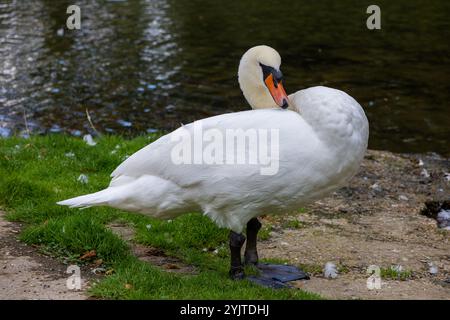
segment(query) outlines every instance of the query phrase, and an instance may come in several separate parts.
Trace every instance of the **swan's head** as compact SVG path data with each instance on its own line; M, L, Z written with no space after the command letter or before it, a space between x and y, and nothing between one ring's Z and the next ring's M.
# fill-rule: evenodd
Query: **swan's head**
M242 57L239 65L238 76L240 87L247 101L253 109L272 108L278 106L286 109L289 105L289 101L283 85L283 76L280 70L281 58L277 51L270 47L263 45L250 48Z

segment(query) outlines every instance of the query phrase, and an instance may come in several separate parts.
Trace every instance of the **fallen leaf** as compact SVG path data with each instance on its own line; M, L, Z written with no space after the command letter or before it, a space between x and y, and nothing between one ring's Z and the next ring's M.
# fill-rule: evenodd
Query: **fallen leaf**
M83 254L80 258L82 260L88 259L96 256L96 251L94 250L90 250L92 251L89 251Z
M94 266L98 267L99 266L103 263L103 259L98 259L96 260L95 260L93 264L94 264Z
M112 275L114 273L114 269L110 269L108 270L107 270L105 274L108 275Z
M165 264L164 267L167 269L180 269L180 267L174 264L168 263L169 264Z

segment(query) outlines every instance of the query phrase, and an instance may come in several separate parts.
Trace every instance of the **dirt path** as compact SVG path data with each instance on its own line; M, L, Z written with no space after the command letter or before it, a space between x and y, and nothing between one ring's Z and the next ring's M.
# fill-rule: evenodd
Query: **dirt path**
M430 156L407 156L377 151L369 151L359 174L350 182L349 187L342 189L331 196L308 207L304 213L277 217L267 217L263 219L263 225L272 225L271 237L260 244L260 253L261 257L287 259L290 263L302 265L313 274L311 280L299 282L297 286L330 298L395 299L450 299L450 231L437 228L436 221L419 214L426 200L450 199L450 183L446 175L450 170L450 161ZM367 277L366 273L368 265L375 265L385 269L399 265L411 276L405 281L382 279L381 290L368 290L366 285ZM330 280L322 276L323 267L328 262L333 262L342 270L336 279ZM434 275L429 273L430 263L438 267L438 273ZM421 159L424 165L418 164Z
M198 273L198 271L194 266L183 263L181 260L175 257L167 256L163 250L153 247L137 243L133 240L135 236L135 229L129 225L117 221L109 224L107 226L111 231L127 243L131 251L138 259L154 266L156 266L167 272L172 272L176 273L193 275Z
M0 300L9 299L17 300L30 299L66 299L79 300L88 298L85 293L88 283L82 284L82 290L79 291L69 290L66 285L66 280L70 275L66 273L66 266L46 256L38 254L35 249L28 246L18 241L17 237L20 227L19 223L13 223L9 222L4 219L4 212L0 211Z

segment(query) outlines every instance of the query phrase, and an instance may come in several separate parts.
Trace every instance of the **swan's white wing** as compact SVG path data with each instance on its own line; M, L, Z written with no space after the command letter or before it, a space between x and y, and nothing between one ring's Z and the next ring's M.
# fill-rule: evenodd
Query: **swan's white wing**
M213 129L222 133L225 139L227 130L241 130L245 132L254 131L258 133L265 130L271 136L270 129L279 130L279 135L280 151L281 163L290 159L293 155L282 150L288 150L304 148L309 151L317 142L311 129L296 112L275 109L267 110L254 110L221 115L200 120L179 128L173 132L162 137L151 144L138 151L126 160L111 174L113 178L112 185L125 180L123 176L135 178L144 175L154 175L171 181L182 187L187 187L207 180L212 181L216 179L228 179L235 180L235 184L239 185L238 180L243 182L250 176L261 175L261 165L225 164L210 164L175 164L172 158L172 154L175 148L180 145L179 135L188 133L191 137L191 142L196 144L194 129L200 125L203 133ZM195 157L205 158L192 146L192 163ZM254 148L248 148L248 142L246 151L248 157L259 150ZM208 143L204 142L200 152L204 151ZM225 148L223 160L227 158L226 152L231 151ZM301 162L302 158L294 160L296 163ZM270 144L268 148L270 153Z

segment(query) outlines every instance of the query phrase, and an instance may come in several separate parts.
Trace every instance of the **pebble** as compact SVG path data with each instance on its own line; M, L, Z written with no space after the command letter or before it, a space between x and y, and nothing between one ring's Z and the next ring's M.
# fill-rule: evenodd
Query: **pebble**
M71 133L73 136L80 137L82 134L83 133L79 130L72 130Z
M404 195L400 195L398 198L399 200L404 201L408 201L409 200L408 197L407 197Z
M450 229L450 210L441 210L438 214L436 219L438 223L439 228Z
M337 278L338 274L338 272L335 264L331 262L327 262L325 265L324 270L324 277L326 278L333 279Z
M422 169L421 174L423 177L428 178L430 177L430 175L426 169L424 169L426 168Z
M450 173L444 173L444 178L447 180L445 181L450 181Z
M379 184L375 183L369 187L375 191L379 192L383 190L382 189Z
M120 119L116 121L118 122L117 123L122 126L125 127L132 127L132 122Z
M429 273L433 275L436 275L438 272L438 267L432 263L429 263Z
M167 112L171 112L175 110L176 107L174 105L170 104L166 106L165 109Z
M7 137L11 135L11 129L4 127L0 127L0 137Z

